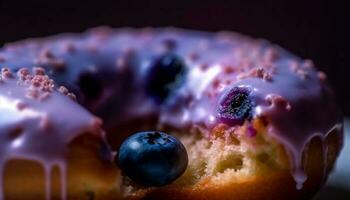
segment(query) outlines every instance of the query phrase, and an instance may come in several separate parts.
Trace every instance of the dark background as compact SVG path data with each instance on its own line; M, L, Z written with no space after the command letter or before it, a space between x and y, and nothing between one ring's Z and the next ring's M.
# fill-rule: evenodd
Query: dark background
M300 0L285 1L281 0L273 0L265 1L261 0L229 1L196 1L145 0L111 1L73 1L68 2L60 1L36 1L0 0L0 44L30 37L44 36L66 31L79 32L91 27L101 25L107 25L115 27L128 26L136 27L153 26L173 26L211 31L222 30L235 30L256 37L266 38L286 48L304 58L311 58L318 66L327 73L330 80L338 95L338 100L341 104L345 113L350 114L350 96L349 55L348 41L346 29L350 25L348 16L349 8L344 1Z

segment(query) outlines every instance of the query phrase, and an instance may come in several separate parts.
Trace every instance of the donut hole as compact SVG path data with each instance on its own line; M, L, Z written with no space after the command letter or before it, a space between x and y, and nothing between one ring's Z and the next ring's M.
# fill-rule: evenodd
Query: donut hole
M82 73L79 78L79 83L80 88L84 95L86 99L97 99L102 93L103 88L101 83L96 74L94 74L90 72L84 72L86 73Z

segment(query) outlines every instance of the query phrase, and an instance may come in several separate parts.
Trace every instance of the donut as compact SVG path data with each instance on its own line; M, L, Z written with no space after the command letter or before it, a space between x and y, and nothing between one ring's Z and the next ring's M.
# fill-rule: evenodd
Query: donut
M160 186L141 184L131 177L118 162L114 167L114 175L108 177L116 179L115 183L106 182L112 189L107 186L99 191L91 191L92 196L114 190L114 199L263 199L311 199L327 180L342 146L343 136L343 118L324 72L317 70L312 61L302 59L274 44L262 39L254 39L234 32L224 32L212 33L171 28L115 29L99 27L80 34L63 34L41 39L30 39L6 45L0 50L0 67L5 67L15 72L20 71L21 67L34 68L41 67L58 85L62 85L70 91L70 96L76 96L76 102L86 109L85 114L90 112L102 119L107 141L113 151L122 152L120 145L129 136L138 131L147 130L163 131L176 137L183 143L188 155L188 165L183 174L170 183ZM74 112L74 115L65 114L65 119L71 124L80 116L80 112ZM68 107L59 111L75 110ZM70 101L70 105L83 109ZM68 190L67 198L72 198ZM156 181L162 177L153 177Z

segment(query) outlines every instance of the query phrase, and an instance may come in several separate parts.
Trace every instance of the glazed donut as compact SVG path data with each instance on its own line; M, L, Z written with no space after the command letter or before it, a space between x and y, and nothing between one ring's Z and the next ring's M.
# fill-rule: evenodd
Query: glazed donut
M343 131L342 115L336 104L334 95L328 84L326 75L315 68L311 61L299 58L278 46L261 39L254 39L232 32L211 33L168 28L150 29L111 29L103 27L94 29L82 34L66 34L40 39L32 39L5 45L0 51L0 66L16 71L23 67L42 67L54 81L75 93L78 103L102 119L109 143L113 150L118 150L120 144L126 137L139 130L154 129L165 131L179 138L186 147L189 161L188 166L184 174L171 184L161 187L149 187L137 184L127 176L118 177L118 172L114 177L118 180L111 186L117 194L112 198L139 199L291 199L309 199L316 193L326 180L342 147ZM67 115L66 120L74 119L80 115L76 113L71 116ZM119 171L117 165L115 171Z

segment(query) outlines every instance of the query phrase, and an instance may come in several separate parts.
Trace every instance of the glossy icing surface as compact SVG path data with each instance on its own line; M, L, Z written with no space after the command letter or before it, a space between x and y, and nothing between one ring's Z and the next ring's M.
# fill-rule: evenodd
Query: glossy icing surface
M73 139L80 135L88 133L95 134L103 140L104 136L100 128L99 120L72 100L73 96L63 86L59 89L55 86L53 80L49 79L41 68L35 68L33 74L27 69L22 68L17 75L7 69L3 68L0 77L0 115L0 172L2 176L7 161L13 159L20 159L36 161L42 164L45 170L46 182L46 195L48 200L50 196L50 181L51 171L54 166L58 166L61 172L62 188L62 197L65 198L65 191L67 155L68 145ZM0 175L0 199L3 199L2 184L3 177Z
M194 126L200 127L204 135L210 134L211 129L221 122L218 118L218 105L220 100L233 87L248 87L254 102L253 118L264 118L268 123L269 134L283 144L290 155L293 166L293 174L299 189L307 177L303 173L301 159L303 150L312 137L317 136L324 138L332 130L342 126L342 117L335 103L334 96L327 83L325 74L314 67L311 61L298 58L285 50L264 40L259 40L228 32L212 33L189 31L178 29L116 29L100 28L81 34L69 34L56 36L49 38L31 40L5 45L0 52L0 65L16 70L21 67L41 66L46 69L51 77L60 84L65 86L77 95L78 102L103 119L107 130L116 123L137 117L143 117L153 114L158 115L160 123L183 129ZM159 104L146 95L143 87L146 74L155 59L167 53L172 53L182 58L187 68L185 82L166 102Z

